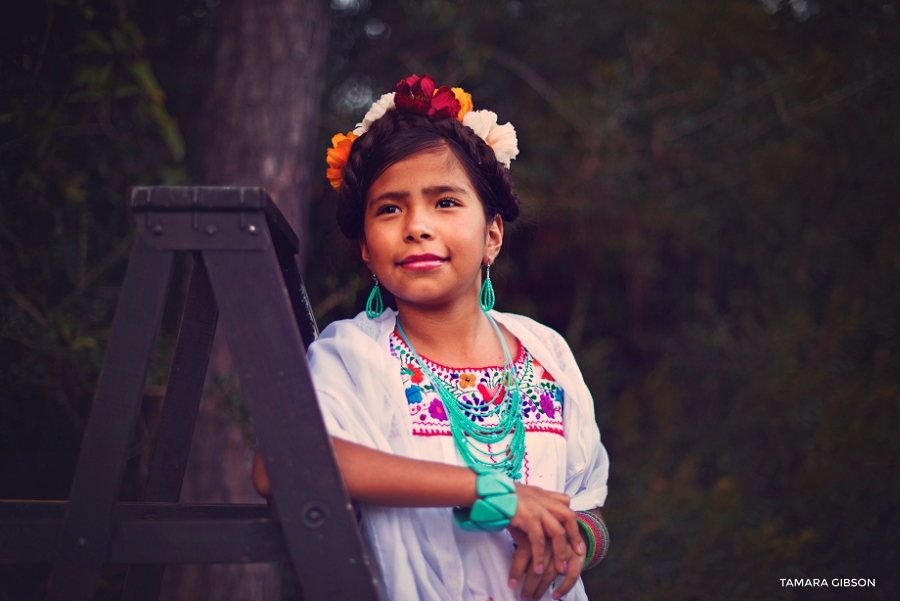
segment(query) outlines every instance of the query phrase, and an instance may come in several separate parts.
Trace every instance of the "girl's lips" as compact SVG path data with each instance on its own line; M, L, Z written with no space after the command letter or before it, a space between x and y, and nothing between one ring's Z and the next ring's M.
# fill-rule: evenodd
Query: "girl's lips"
M429 254L427 255L416 255L408 257L399 262L400 266L405 269L416 270L425 270L437 268L443 264L447 259L434 255Z

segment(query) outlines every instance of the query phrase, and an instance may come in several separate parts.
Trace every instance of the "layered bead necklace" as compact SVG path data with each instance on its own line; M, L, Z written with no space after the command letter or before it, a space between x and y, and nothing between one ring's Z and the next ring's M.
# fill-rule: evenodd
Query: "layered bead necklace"
M498 326L489 313L484 312L500 339L504 355L504 371L500 388L496 395L505 390L504 399L496 404L486 399L481 403L467 401L454 395L420 357L405 335L398 316L396 322L398 331L421 369L431 380L442 402L449 421L451 433L456 447L467 464L477 471L482 467L501 470L515 480L520 479L525 449L524 441L525 430L521 413L521 397L519 381L507 346ZM501 442L509 437L506 447L496 451L487 450L487 446ZM497 425L484 424L484 420L497 416Z

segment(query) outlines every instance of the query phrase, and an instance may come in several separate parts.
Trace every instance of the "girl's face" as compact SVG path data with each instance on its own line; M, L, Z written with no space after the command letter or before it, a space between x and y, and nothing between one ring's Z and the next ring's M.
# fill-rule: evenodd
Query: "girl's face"
M449 149L419 153L388 167L369 188L365 212L364 237L360 241L362 257L382 285L394 295L400 308L405 304L423 307L441 307L463 298L477 304L482 264L493 262L502 245L503 225L499 217L487 224L482 204L465 170Z

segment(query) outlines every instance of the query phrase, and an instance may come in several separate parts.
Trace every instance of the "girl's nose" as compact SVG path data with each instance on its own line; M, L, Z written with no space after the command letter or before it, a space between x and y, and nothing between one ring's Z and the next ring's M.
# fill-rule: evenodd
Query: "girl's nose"
M419 210L413 210L409 212L409 217L406 226L406 232L405 239L409 241L422 240L427 240L434 237L433 228L425 211Z

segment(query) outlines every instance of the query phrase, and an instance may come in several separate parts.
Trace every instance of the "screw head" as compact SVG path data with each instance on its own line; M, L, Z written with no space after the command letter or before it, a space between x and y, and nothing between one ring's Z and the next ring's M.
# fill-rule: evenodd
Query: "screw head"
M209 235L213 235L217 232L217 227L213 224L208 224L205 229L206 233Z
M163 229L162 225L156 224L158 225L153 226L152 231L154 235L159 236L163 233Z
M318 505L312 504L307 507L303 513L303 518L305 523L308 528L318 528L325 524L326 518L326 512L324 508Z
M251 235L255 235L258 233L258 229L255 224L251 224L248 226L248 230Z

